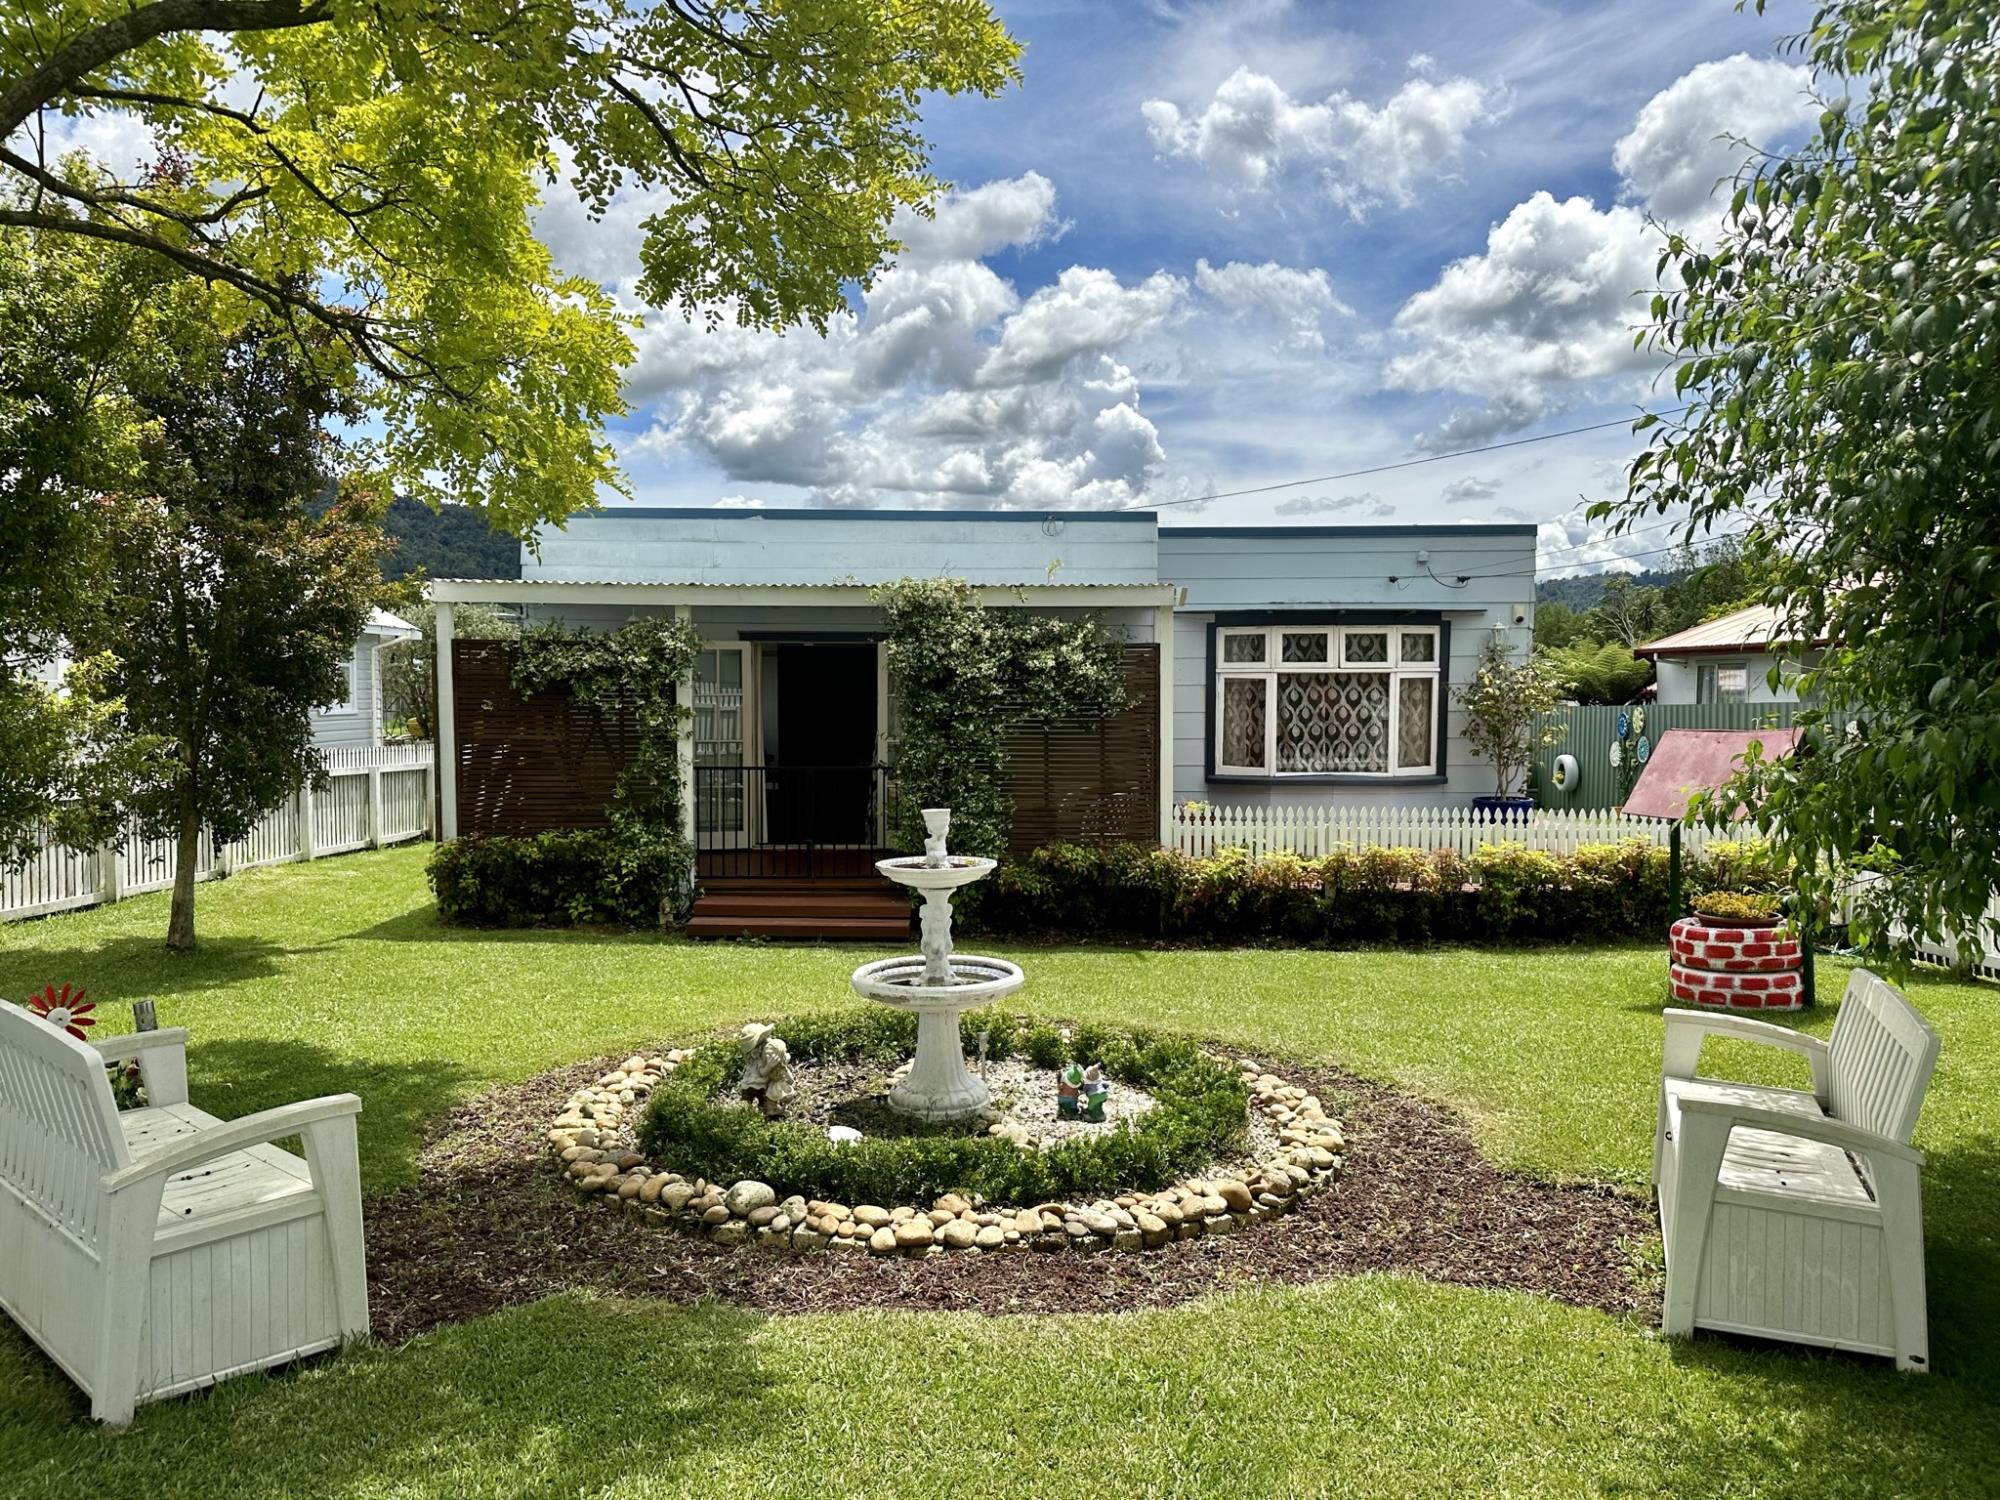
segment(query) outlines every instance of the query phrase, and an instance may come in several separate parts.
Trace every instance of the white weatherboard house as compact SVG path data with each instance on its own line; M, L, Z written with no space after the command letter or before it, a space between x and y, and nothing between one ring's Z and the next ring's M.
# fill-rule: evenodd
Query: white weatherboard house
M1163 527L1154 512L616 508L580 515L524 552L521 580L438 579L441 837L599 822L618 751L511 699L503 647L451 637L454 603L518 604L527 617L607 630L636 615L671 611L691 621L707 643L694 678L689 809L705 877L799 868L798 851L871 851L881 844L892 791L896 716L872 586L921 575L964 578L994 607L1100 614L1127 642L1128 707L1112 719L1031 726L1006 747L1017 849L1066 837L1163 838L1175 801L1293 805L1355 799L1458 805L1495 790L1492 768L1471 755L1452 699L1491 640L1524 655L1532 638L1535 533L1533 526Z
M1798 666L1786 658L1776 687L1772 687L1771 672L1782 661L1777 649L1787 641L1784 619L1774 608L1759 605L1741 609L1634 648L1634 656L1654 661L1657 677L1657 701L1662 704L1797 703L1798 695L1793 682ZM1816 662L1827 641L1815 640L1801 659L1807 667Z
M375 608L343 666L344 695L334 703L314 711L312 719L313 741L320 749L340 749L376 746L383 742L380 651L393 641L418 638L418 629L400 617Z

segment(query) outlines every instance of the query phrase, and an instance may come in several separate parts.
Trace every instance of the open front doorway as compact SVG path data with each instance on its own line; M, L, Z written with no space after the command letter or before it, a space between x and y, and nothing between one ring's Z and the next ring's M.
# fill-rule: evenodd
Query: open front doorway
M703 878L790 879L872 874L871 862L887 839L888 772L881 762L885 728L882 648L873 641L800 639L711 643L700 652L695 681L695 824Z

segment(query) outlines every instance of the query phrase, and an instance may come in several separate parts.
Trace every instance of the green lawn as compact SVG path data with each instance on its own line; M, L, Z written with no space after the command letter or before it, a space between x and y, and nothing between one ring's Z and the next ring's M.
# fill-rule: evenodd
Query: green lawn
M1080 1320L885 1314L766 1319L736 1310L567 1297L449 1329L397 1351L361 1350L294 1376L233 1383L214 1396L150 1408L121 1436L80 1424L72 1392L12 1329L0 1331L0 1494L481 1495L844 1493L945 1486L967 1494L1086 1487L1113 1495L1276 1493L1978 1494L2000 1486L2000 989L1922 977L1911 990L1945 1040L1924 1120L1934 1376L1902 1379L1879 1363L1699 1340L1673 1345L1625 1322L1538 1299L1375 1277L1245 1293L1165 1312ZM0 930L0 995L76 979L104 1002L158 996L163 1022L191 1027L195 1101L226 1116L329 1090L361 1093L363 1171L373 1191L410 1179L424 1123L450 1100L578 1058L756 1016L846 1003L851 949L685 945L632 935L445 932L432 924L416 849L261 872L201 890L203 952L173 961L160 952L161 898ZM1005 948L1029 968L1024 1005L1056 1016L1145 1019L1279 1054L1333 1060L1456 1104L1496 1159L1541 1174L1643 1182L1658 1062L1660 963L1656 950L1171 953ZM1740 1074L1772 1064L1732 1049L1717 1060Z

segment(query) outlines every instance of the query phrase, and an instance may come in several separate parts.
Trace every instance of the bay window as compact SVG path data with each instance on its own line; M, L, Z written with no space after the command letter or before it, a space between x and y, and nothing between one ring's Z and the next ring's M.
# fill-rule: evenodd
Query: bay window
M1440 631L1437 625L1284 623L1275 625L1216 626L1213 754L1215 775L1280 779L1295 776L1406 776L1436 774L1442 701Z

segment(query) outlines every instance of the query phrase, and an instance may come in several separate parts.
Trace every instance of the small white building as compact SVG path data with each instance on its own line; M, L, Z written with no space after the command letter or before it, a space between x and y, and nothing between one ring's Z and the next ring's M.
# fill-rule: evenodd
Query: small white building
M1756 604L1634 648L1634 656L1654 662L1657 679L1657 701L1662 704L1767 703L1797 703L1798 696L1793 680L1802 668L1816 663L1827 641L1818 638L1799 656L1783 652L1789 636L1780 610ZM1774 687L1773 668L1779 669Z
M313 712L313 743L321 749L359 748L379 745L383 739L380 651L396 640L416 639L420 633L415 626L397 616L376 608L355 642L343 667L345 692L341 700Z

